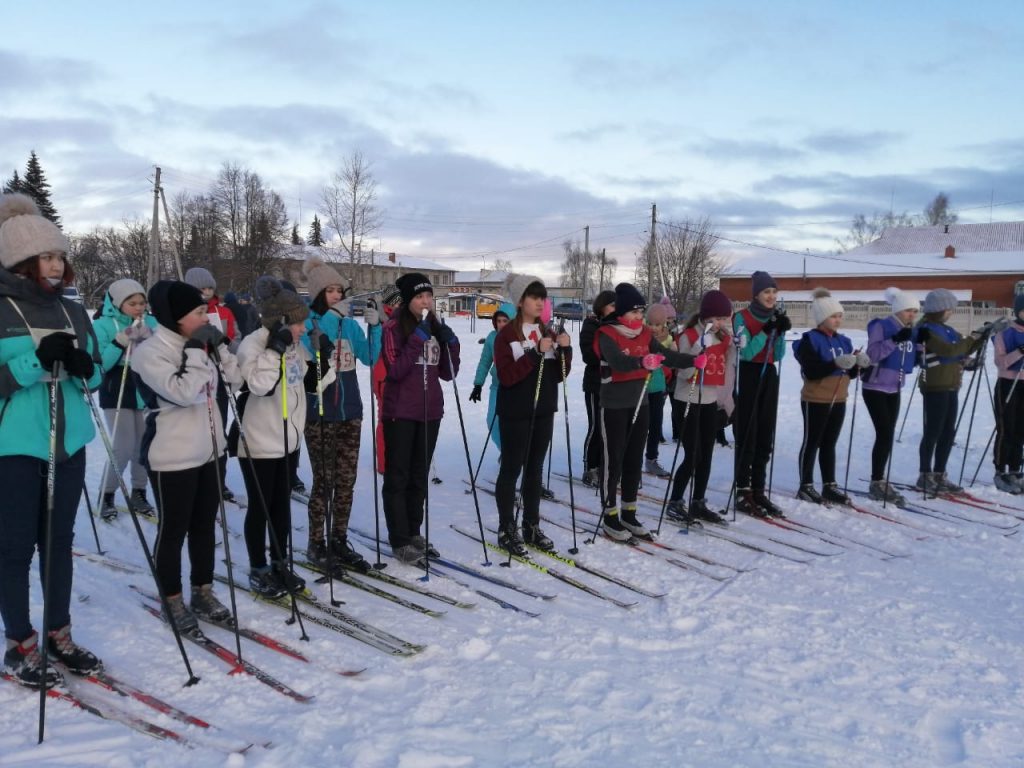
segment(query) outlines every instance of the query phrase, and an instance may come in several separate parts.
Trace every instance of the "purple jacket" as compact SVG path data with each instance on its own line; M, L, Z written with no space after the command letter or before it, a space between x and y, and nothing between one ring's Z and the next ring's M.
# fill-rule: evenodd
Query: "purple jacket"
M915 366L916 356L914 340L898 343L891 339L903 326L893 314L887 317L870 321L867 328L868 334L867 353L872 362L872 367L864 374L863 389L892 394L900 391Z
M386 323L382 333L382 355L386 371L382 408L382 418L424 421L424 384L423 379L424 351L426 347L427 367L426 421L436 421L442 418L444 411L444 399L439 379L450 381L458 374L460 346L458 340L454 337L444 351L433 336L426 341L415 331L405 339L397 316Z

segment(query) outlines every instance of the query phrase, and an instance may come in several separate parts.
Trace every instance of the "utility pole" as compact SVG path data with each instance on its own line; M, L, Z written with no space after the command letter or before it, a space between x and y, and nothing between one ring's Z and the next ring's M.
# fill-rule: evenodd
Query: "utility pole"
M597 287L597 292L603 291L605 269L606 253L605 248L602 248L601 253L601 258L599 276L599 283Z
M649 249L647 274L648 278L648 303L653 303L654 283L654 262L657 244L656 241L656 225L657 221L656 214L656 204L652 204L650 243Z
M581 290L580 303L584 304L589 294L588 290L589 264L589 225L584 226L585 237L584 256L583 271L581 283Z
M161 185L159 190L170 239L178 280L183 282L183 274L181 262L176 239L175 239L164 191Z
M160 177L161 173L161 167L155 167L153 212L150 239L150 249L147 276L147 288L151 287L159 278L160 249L159 232Z

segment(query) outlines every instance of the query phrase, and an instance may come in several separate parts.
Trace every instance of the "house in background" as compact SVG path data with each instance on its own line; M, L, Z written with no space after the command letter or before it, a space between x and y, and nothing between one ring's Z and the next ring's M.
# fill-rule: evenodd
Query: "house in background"
M1005 314L1005 308L1012 307L1015 293L1024 291L1024 221L983 224L956 224L935 226L886 228L877 240L833 257L772 252L738 261L719 277L720 287L736 304L749 302L750 276L757 269L769 271L779 285L780 293L795 324L807 326L806 310L815 287L825 286L845 306L847 327L864 327L869 319L889 313L884 296L885 287L894 286L915 292L921 299L930 289L945 288L956 294L961 304L952 322L962 330L981 320Z

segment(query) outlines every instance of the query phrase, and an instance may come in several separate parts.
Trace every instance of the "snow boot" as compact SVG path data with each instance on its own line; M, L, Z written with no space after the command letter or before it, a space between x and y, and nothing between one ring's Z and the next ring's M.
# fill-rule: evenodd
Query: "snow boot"
M517 529L514 524L507 524L500 529L498 536L498 546L515 557L529 557L529 553Z
M780 507L772 502L762 489L755 489L752 493L753 500L764 510L767 515L775 517L785 517L785 511Z
M669 519L682 524L690 524L695 519L689 514L685 502L681 499L676 500L670 500L666 508L666 515Z
M305 588L306 584L305 580L300 577L288 568L288 561L280 560L271 562L272 571L274 576L287 592L300 592Z
M963 492L964 488L951 481L946 472L934 473L935 483L939 493L947 493L954 494Z
M817 491L812 484L806 483L808 484L801 484L796 495L798 499L820 505L824 504L825 500Z
M44 683L42 671L42 660L38 650L38 634L34 631L30 637L20 643L8 639L6 652L4 658L4 665L17 683L30 688L39 689ZM48 689L63 683L63 674L51 664L46 669L45 684Z
M118 512L115 502L115 492L103 493L100 511L101 518L106 521L111 521L117 518Z
M47 633L48 650L51 657L62 664L73 674L85 676L97 673L102 669L103 664L94 654L74 642L71 637L71 627L69 623L62 628Z
M636 508L635 503L628 506L624 504L619 515L619 520L622 526L634 536L638 538L650 538L651 534L636 517Z
M422 535L416 534L411 537L411 543L423 553L429 557L437 558L441 557L440 552L431 544L428 546L426 539Z
M130 501L130 505L135 512L142 515L151 516L155 514L155 509L148 501L145 489L136 488L132 490Z
M323 541L317 540L310 540L307 544L306 555L311 564L323 568L327 568L327 552L326 545Z
M694 519L715 524L726 524L725 518L710 508L707 504L705 499L697 499L692 502L689 511L690 516Z
M540 529L539 525L528 523L524 521L522 528L522 538L526 544L531 545L539 549L551 552L555 550L554 542Z
M849 506L851 501L848 495L839 487L837 483L833 482L824 484L821 496L826 501L832 503Z
M763 518L768 516L768 512L758 503L754 496L754 492L748 488L741 488L736 490L736 511L755 517Z
M190 609L185 603L181 594L171 596L167 596L165 612L169 611L170 616L173 620L179 632L184 633L191 633L198 630L198 622L195 616Z
M349 543L346 536L331 540L331 556L334 565L364 573L368 572L370 566L363 556L355 550Z
M198 586L192 585L190 608L197 617L206 619L212 622L219 623L232 621L232 615L229 609L221 603L214 593L211 584Z
M868 494L869 498L887 503L891 503L899 507L905 506L906 502L905 497L901 494L889 483L884 480L874 480L870 482Z
M287 592L283 585L273 572L270 566L267 565L250 569L249 576L249 585L251 590L259 596L270 599L275 599L284 596Z
M613 507L604 510L602 518L602 526L605 533L614 540L623 542L628 541L632 538L630 531L622 525L617 508Z
M662 467L657 459L646 459L645 464L645 472L665 480L671 476L669 472L663 467Z
M1014 474L1007 472L1004 473L996 472L994 476L994 484L997 489L1004 492L1017 495L1022 492L1021 488Z
M426 565L426 558L421 550L411 543L403 546L393 547L393 553L396 559L403 563L422 567Z

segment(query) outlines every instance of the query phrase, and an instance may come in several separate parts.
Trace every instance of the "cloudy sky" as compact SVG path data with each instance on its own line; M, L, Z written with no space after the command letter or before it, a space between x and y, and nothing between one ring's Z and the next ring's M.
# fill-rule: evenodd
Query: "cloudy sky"
M71 232L150 214L152 167L162 166L166 194L206 192L225 161L248 167L282 195L305 233L325 184L347 156L358 149L372 162L384 218L376 243L381 250L428 257L468 270L502 258L554 278L564 241L591 227L591 243L630 265L649 227L651 203L665 221L711 217L725 254L749 255L752 244L826 252L856 213L918 211L939 191L946 191L964 223L1024 219L1024 10L1018 0L863 2L515 2L290 2L182 0L157 5L107 0L101 4L55 0L5 5L0 46L0 173L6 179L35 149L52 184L54 201Z

